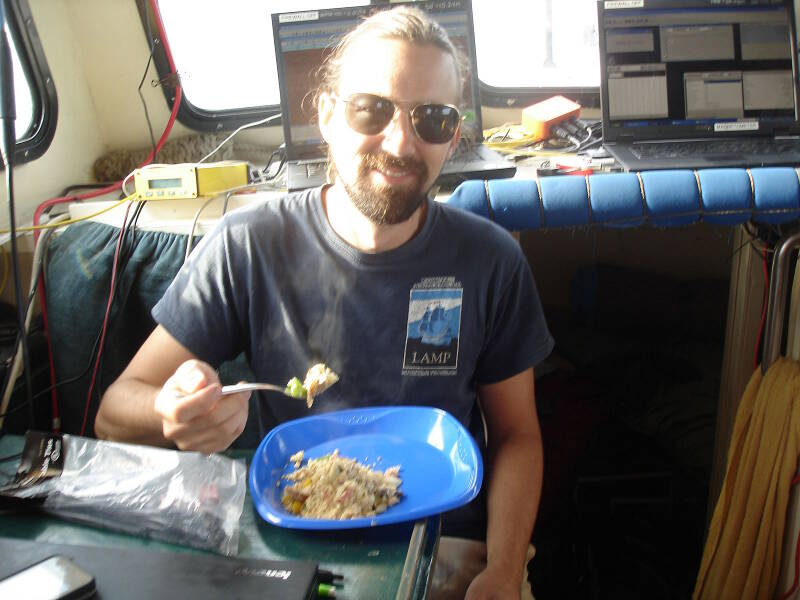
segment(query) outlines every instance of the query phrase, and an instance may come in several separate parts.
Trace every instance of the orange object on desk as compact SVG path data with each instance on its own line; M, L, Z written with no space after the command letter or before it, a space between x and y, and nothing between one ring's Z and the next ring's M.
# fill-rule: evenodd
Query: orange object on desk
M563 96L558 95L527 107L523 109L521 122L524 130L529 134L537 139L545 139L550 137L550 128L559 123L578 116L581 109L580 105Z

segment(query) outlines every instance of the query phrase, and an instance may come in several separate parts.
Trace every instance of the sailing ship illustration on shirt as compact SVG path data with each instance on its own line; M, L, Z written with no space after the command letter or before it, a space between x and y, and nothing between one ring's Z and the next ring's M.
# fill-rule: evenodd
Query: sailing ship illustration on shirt
M440 302L436 302L426 308L419 324L418 329L421 335L421 341L426 344L430 344L439 346L449 344L451 340L458 333L453 330L445 309Z
M463 290L459 288L428 288L426 289L412 289L410 296L406 345L404 359L404 371L433 371L447 370L452 371L457 365Z

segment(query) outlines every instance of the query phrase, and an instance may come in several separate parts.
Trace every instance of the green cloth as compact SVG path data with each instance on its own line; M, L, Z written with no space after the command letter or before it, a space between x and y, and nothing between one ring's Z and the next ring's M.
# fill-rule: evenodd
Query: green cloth
M120 228L100 223L82 222L71 225L51 242L46 256L46 305L56 382L65 382L57 388L62 432L80 435L94 362L95 348L102 326L109 294L113 261ZM126 239L124 267L117 271L118 281L102 355L102 361L94 388L84 435L93 436L95 416L102 393L119 375L156 325L149 311L161 297L183 263L188 235L165 232L136 231L132 244ZM224 384L251 379L244 357L220 366L220 376ZM255 448L259 440L257 432L248 425L244 435L236 442L238 447Z

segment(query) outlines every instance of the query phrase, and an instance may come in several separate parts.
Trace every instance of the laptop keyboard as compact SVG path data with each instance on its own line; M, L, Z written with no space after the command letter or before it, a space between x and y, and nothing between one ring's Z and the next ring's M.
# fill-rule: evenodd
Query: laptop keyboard
M453 155L449 160L461 163L476 161L480 160L481 156L474 146L459 145Z
M654 143L635 143L630 146L631 153L639 159L656 158L677 158L684 157L718 155L716 156L749 154L753 155L768 154L800 154L800 139L756 139L752 140L732 139L730 140L704 140Z

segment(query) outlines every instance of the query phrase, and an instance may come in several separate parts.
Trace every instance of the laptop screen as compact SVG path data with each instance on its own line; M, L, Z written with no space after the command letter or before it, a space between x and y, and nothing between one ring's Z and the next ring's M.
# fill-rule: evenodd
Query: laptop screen
M328 154L317 125L316 108L313 103L313 95L319 84L318 70L323 60L340 38L366 17L377 11L396 6L390 4L314 10L273 14L272 18L285 145L288 160L324 157ZM445 29L456 47L468 58L471 67L459 108L463 115L462 135L473 141L481 141L482 137L471 5L469 0L429 0L412 3L416 7L425 10Z
M598 5L598 28L601 52L601 99L604 141L797 134L800 130L798 123L797 71L792 3L779 0L700 1L648 0L599 0Z

